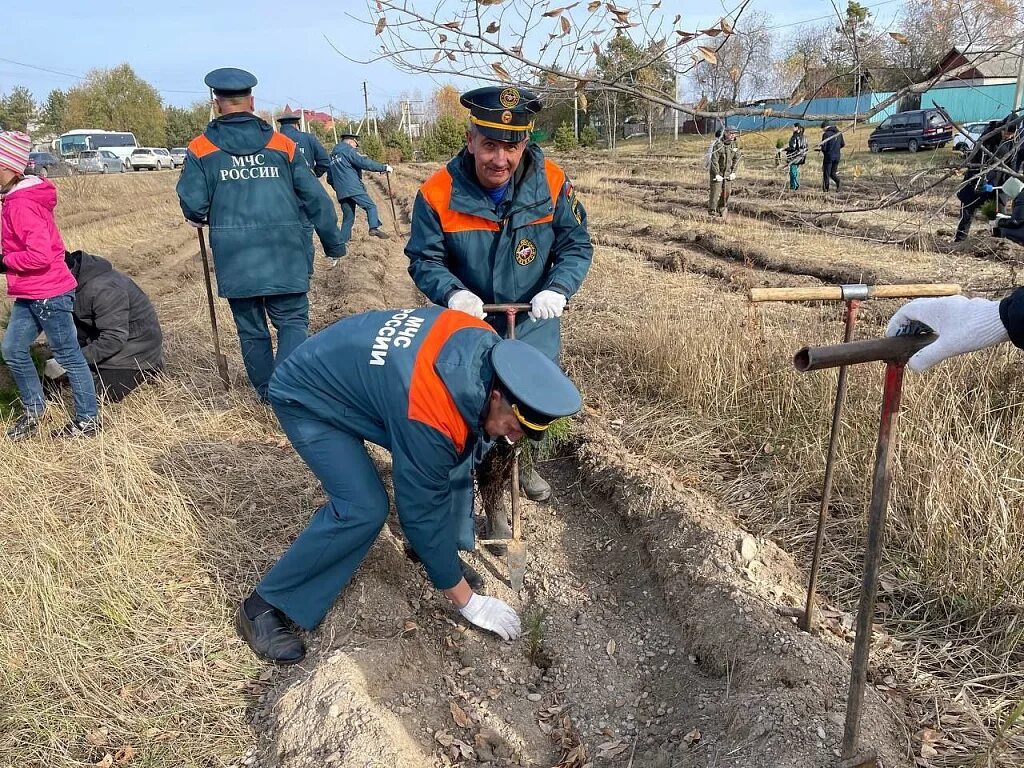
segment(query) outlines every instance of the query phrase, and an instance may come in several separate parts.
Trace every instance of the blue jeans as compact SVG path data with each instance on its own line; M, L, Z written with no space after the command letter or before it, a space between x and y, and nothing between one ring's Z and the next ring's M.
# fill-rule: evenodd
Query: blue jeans
M308 315L309 305L306 293L297 293L243 298L228 299L238 333L243 361L250 381L261 400L266 401L268 385L276 365L283 361L307 338L309 322ZM277 354L275 358L271 336L267 320L268 315L277 332Z
M357 205L366 211L369 229L375 229L382 226L377 207L368 194L364 192L356 196L344 198L339 201L342 212L341 234L343 242L347 244L351 238Z
M3 357L11 372L27 415L38 417L45 411L45 401L40 380L30 353L30 346L41 332L45 334L54 358L67 372L67 377L72 390L76 417L79 421L95 421L98 417L97 397L92 375L79 346L72 313L75 295L73 291L48 299L16 299L9 320L2 344Z
M800 170L801 166L793 162L789 167L789 188L792 190L797 190L800 186Z

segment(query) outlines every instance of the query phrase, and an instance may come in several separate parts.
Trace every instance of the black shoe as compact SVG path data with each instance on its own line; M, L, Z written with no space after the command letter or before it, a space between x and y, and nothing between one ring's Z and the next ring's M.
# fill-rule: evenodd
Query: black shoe
M82 420L74 419L63 427L50 433L52 438L56 439L85 437L90 437L98 435L101 430L100 422L96 420Z
M475 569L467 563L460 557L459 560L463 576L473 591L479 593L484 587L485 583L481 574Z
M369 230L369 235L377 237L381 239L390 239L390 235L384 232L380 227Z
M288 628L282 614L275 609L264 611L251 620L246 614L243 602L239 607L236 616L236 629L241 638L247 643L255 654L262 659L277 664L288 665L300 662L305 658L306 650L300 638Z
M7 437L11 440L16 442L27 439L38 433L39 429L39 418L26 413L21 415L7 432Z

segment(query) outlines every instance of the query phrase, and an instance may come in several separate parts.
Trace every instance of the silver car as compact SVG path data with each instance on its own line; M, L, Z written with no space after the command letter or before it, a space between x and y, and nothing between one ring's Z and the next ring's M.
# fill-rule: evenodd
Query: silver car
M107 150L87 150L80 153L78 159L78 173L99 173L103 174L124 172L126 168L125 162L111 151Z

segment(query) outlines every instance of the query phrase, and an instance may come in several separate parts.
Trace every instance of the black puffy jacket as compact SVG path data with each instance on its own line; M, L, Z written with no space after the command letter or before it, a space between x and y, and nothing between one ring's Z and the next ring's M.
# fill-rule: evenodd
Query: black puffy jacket
M146 294L126 275L115 270L108 260L80 251L65 254L65 260L78 282L73 312L80 346L87 363L96 368L158 370L163 367L162 352L162 333L155 309Z

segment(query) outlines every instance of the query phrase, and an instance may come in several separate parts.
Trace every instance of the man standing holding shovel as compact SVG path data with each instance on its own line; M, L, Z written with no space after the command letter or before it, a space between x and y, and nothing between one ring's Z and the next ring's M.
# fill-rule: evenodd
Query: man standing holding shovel
M363 155L358 151L359 143L359 136L354 134L344 134L338 144L332 149L328 179L335 191L342 210L342 238L346 244L351 238L357 206L366 212L370 236L388 240L389 235L383 230L377 207L367 191L362 179L362 171L390 174L393 170L390 165L379 163Z
M585 212L567 175L529 141L534 116L543 106L532 92L514 87L482 87L461 95L461 102L471 113L465 149L421 186L413 208L411 235L405 250L410 261L409 272L419 289L433 302L485 320L504 336L507 330L505 314L485 316L484 304L528 303L532 310L517 323L516 337L533 346L557 363L560 350L560 316L589 270L593 252ZM492 538L512 538L501 490L512 458L507 446L489 453L480 468L480 484ZM551 486L530 466L521 472L520 483L525 495L536 502L550 498ZM467 516L460 546L473 547L472 518ZM498 485L496 494L484 490Z
M275 367L306 339L308 331L308 298L310 265L307 258L308 244L305 228L311 222L329 258L344 256L344 248L331 199L312 173L294 141L277 132L255 114L251 90L258 82L250 72L226 67L209 73L204 81L212 90L219 117L211 122L204 133L190 143L177 191L184 216L190 225L200 229L208 224L219 296L227 298L238 332L243 360L250 381L261 400L266 401L268 383ZM267 317L277 330L278 344L276 360Z

